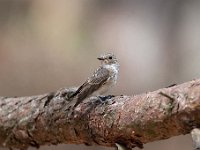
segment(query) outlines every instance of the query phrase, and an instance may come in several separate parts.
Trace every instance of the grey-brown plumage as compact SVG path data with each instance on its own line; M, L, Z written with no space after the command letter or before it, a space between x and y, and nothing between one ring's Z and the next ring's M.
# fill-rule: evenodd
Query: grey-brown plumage
M119 69L119 65L116 58L113 54L109 53L105 54L104 54L97 58L101 61L101 66L96 70L92 76L87 79L85 83L78 88L78 90L70 97L74 99L70 102L69 107L75 108L77 106L86 98L93 95L96 96L98 96L108 91L116 82Z

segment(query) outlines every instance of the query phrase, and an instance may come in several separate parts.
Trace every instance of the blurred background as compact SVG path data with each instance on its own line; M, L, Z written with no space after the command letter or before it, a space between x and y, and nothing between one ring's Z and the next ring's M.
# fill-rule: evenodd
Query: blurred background
M106 52L112 52L116 54L120 64L120 73L117 85L111 93L118 95L124 94L131 95L151 91L168 86L174 83L182 83L200 77L200 1L196 0L192 1L188 0L123 0L75 0L71 1L65 0L21 0L17 1L13 0L0 0L0 96L21 96L42 94L47 92L54 91L60 88L65 87L77 86L84 82L89 75L98 67L99 63L96 58L100 54ZM179 149L184 150L192 149L192 142L189 135L170 138L172 139L154 142L144 145L144 150L161 150L175 150ZM83 145L57 145L59 146L41 147L40 149L50 149L69 150L78 149L82 150L90 149L105 150L109 148L95 146L91 147L87 147Z

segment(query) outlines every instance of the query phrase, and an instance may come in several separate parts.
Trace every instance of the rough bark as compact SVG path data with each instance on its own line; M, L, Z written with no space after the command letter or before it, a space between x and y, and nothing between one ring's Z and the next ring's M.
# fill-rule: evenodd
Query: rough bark
M133 96L121 96L107 97L104 103L99 102L98 97L91 97L85 100L74 111L73 115L68 115L69 110L68 106L69 100L70 102L69 95L73 93L76 89L62 89L55 92L42 95L26 97L0 97L0 146L5 147L25 149L31 146L37 147L45 145L64 143L69 143L93 145L114 146L114 143L120 143L130 148L135 146L142 147L142 144L158 140L166 139L177 135L189 133L192 128L200 125L200 78L186 83L171 87L160 89L156 91Z

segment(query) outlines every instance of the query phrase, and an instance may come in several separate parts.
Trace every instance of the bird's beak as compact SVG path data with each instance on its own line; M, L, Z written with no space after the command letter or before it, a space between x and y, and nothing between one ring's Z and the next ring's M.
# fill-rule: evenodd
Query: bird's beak
M96 58L99 60L105 60L101 57Z

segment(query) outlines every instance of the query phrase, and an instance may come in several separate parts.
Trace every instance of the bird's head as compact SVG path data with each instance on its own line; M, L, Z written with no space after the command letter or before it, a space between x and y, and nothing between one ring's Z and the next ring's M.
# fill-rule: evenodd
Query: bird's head
M103 65L107 65L116 64L118 63L116 58L114 54L110 53L108 53L100 55L97 59L100 60Z

